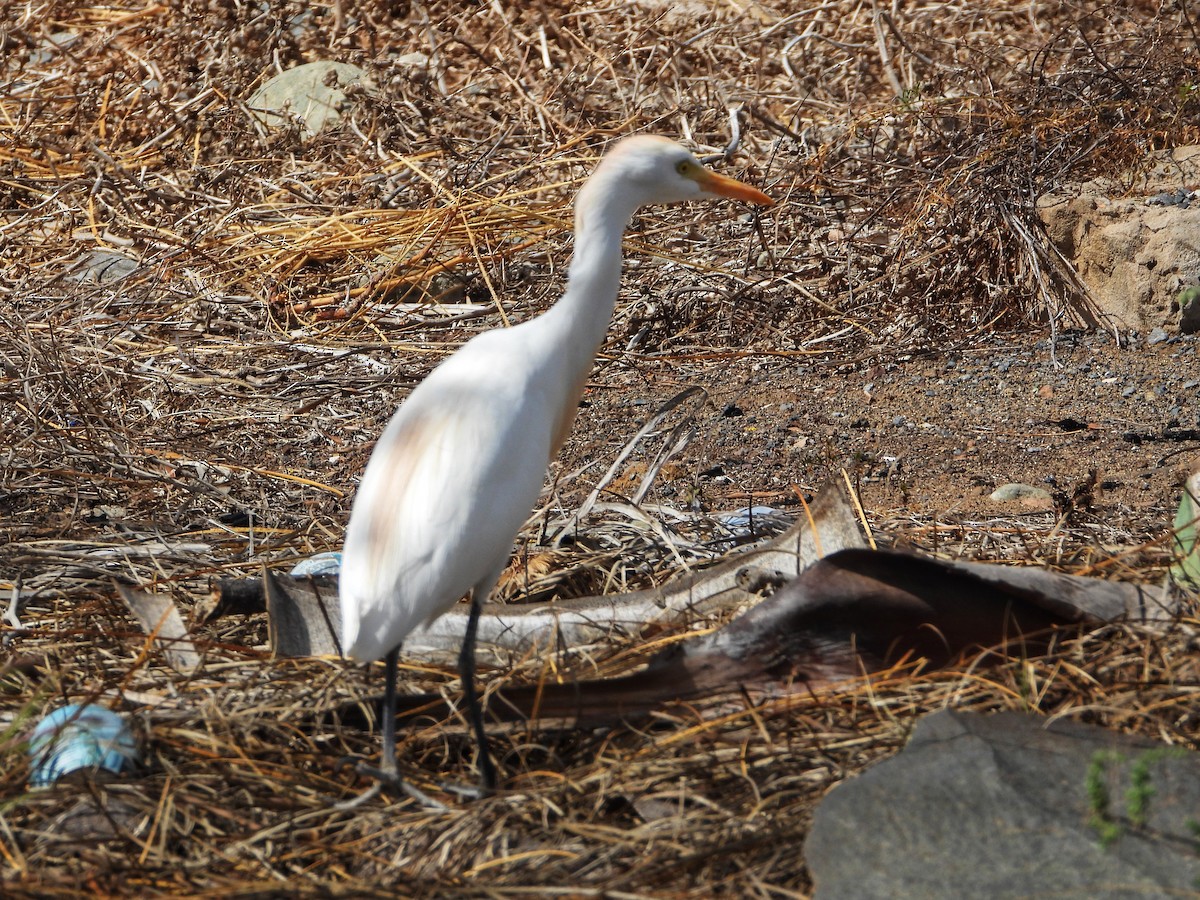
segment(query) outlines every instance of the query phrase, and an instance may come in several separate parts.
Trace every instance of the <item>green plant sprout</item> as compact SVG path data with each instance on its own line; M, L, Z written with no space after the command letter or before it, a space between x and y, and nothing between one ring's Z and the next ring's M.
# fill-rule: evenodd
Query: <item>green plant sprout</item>
M1107 765L1119 763L1122 759L1121 755L1112 751L1095 751L1087 770L1085 783L1089 810L1089 819L1088 824L1096 830L1102 847L1108 848L1120 837L1121 827L1113 818L1110 810L1111 798L1107 780Z
M1116 766L1126 761L1123 755L1115 751L1095 751L1088 767L1085 783L1089 812L1088 824L1096 829L1101 845L1107 849L1122 835L1122 822L1112 813L1112 799L1109 787L1109 765ZM1134 829L1143 829L1148 822L1150 803L1157 791L1153 784L1152 767L1163 759L1185 755L1183 748L1159 748L1140 753L1132 762L1129 774L1129 785L1124 794L1123 820ZM1190 819L1184 824L1200 842L1200 821Z

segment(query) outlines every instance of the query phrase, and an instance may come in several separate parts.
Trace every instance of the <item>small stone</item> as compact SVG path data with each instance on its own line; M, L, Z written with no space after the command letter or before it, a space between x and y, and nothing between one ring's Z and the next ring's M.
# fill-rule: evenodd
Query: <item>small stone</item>
M418 51L400 55L392 60L397 65L405 67L423 67L428 65L429 61L429 57L424 53Z
M280 73L261 86L249 99L248 105L258 116L265 126L272 128L282 127L299 118L306 136L311 137L340 120L349 100L345 89L353 85L366 85L370 83L364 70L350 64L328 61L318 61L297 66Z
M1169 336L1165 330L1160 327L1154 327L1147 336L1147 343L1150 345L1155 345L1169 340Z
M121 252L107 249L96 249L82 256L73 262L66 276L72 280L84 283L108 284L122 280L137 271L138 263Z
M1038 504L1051 502L1051 494L1045 489L1021 483L1008 483L999 487L990 495L990 499L995 502L1006 502L1019 501L1025 503L1037 502Z

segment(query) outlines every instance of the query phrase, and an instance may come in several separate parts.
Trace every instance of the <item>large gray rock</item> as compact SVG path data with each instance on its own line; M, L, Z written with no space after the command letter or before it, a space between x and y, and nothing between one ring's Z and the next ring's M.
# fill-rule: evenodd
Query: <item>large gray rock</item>
M1200 754L1088 726L1014 713L987 716L946 710L919 721L910 742L899 755L836 787L819 806L804 852L816 885L815 900L917 900L1050 897L1072 900L1200 895L1200 846L1193 828L1200 817Z
M1180 291L1200 282L1200 196L1188 188L1200 182L1200 146L1190 146L1160 153L1143 175L1127 180L1099 179L1054 190L1038 199L1038 213L1050 237L1073 266L1102 310L1124 327L1147 331L1156 326L1171 331L1191 329L1193 318L1181 319Z

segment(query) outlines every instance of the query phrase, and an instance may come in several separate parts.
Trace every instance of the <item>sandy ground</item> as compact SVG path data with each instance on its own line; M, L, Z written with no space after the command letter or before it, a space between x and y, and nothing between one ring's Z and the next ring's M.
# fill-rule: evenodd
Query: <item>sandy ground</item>
M1092 504L1077 517L1095 526L1098 541L1135 543L1160 533L1176 508L1182 480L1200 464L1200 362L1196 337L1177 337L1150 346L1136 335L1121 334L1120 347L1111 333L1071 331L1052 341L1038 336L1000 335L970 344L884 362L842 366L788 361L700 365L654 364L627 370L629 383L619 390L602 373L566 454L568 465L614 453L597 445L597 435L610 435L614 447L631 434L630 420L644 417L688 384L706 385L710 400L697 415L697 436L665 469L657 487L662 501L675 503L693 494L712 509L745 505L750 493L757 503L788 507L845 467L862 493L865 508L881 523L894 516L957 522L1020 515L1042 523L1053 513L1053 502L989 500L1002 483L1021 482L1069 497L1096 471Z

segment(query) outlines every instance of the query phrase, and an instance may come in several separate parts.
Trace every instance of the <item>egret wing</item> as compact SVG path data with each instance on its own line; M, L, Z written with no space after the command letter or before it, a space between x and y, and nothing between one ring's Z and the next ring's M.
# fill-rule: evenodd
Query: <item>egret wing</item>
M501 570L511 550L513 538L536 500L544 475L553 423L521 412L533 406L520 390L480 390L478 384L431 376L413 393L388 426L375 449L358 492L347 533L340 586L345 652L358 660L380 658L419 625L443 613L483 579Z

